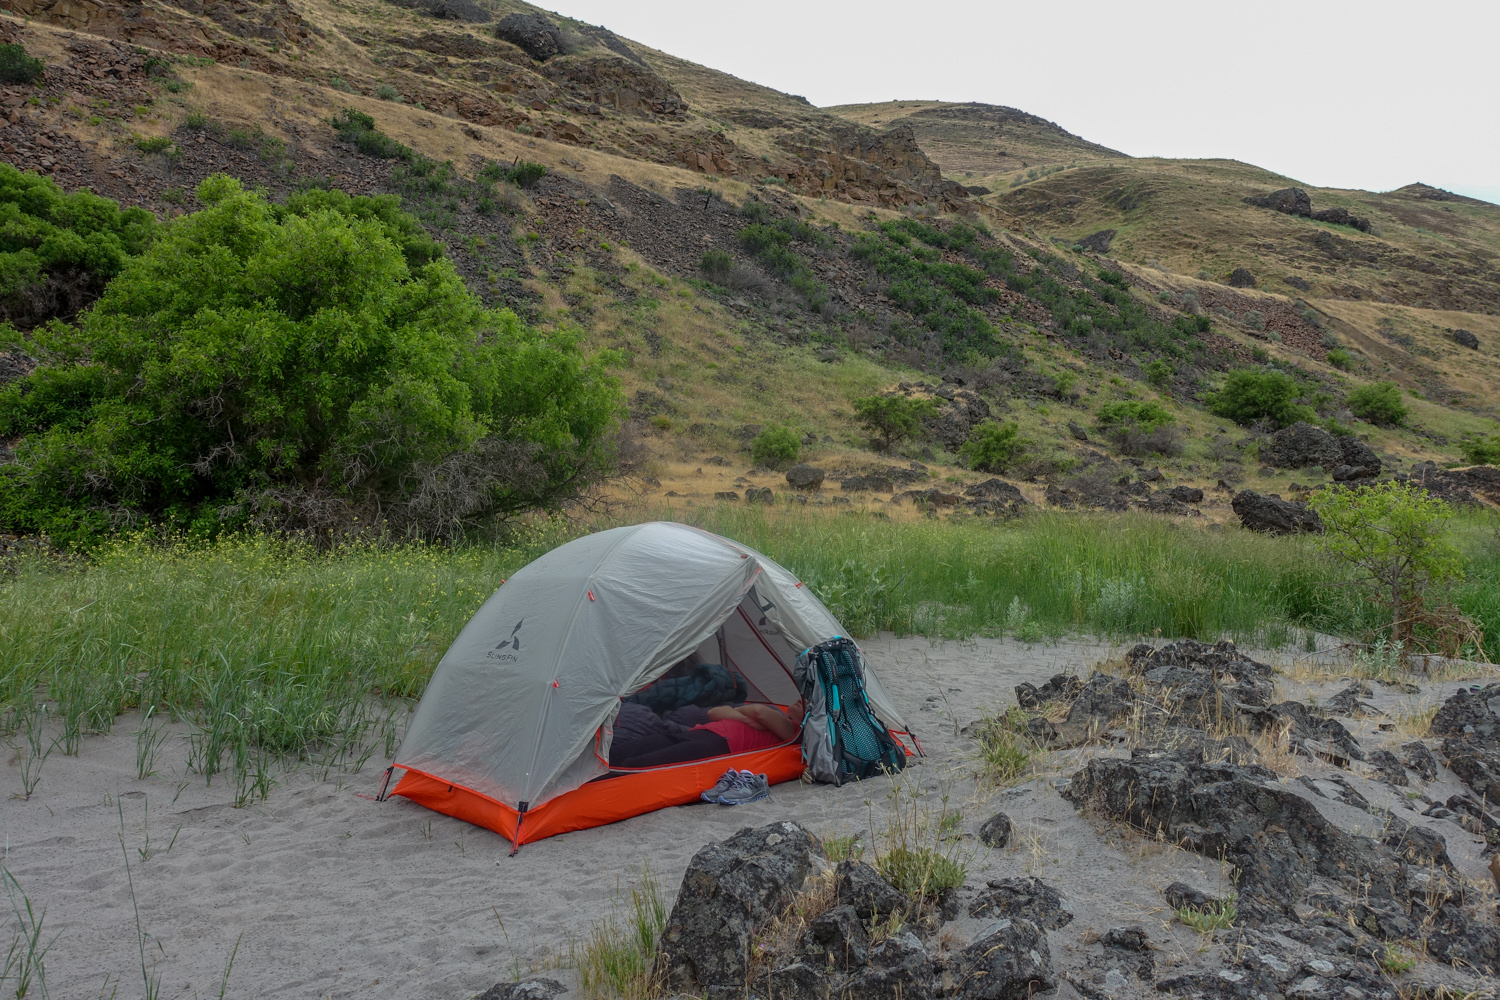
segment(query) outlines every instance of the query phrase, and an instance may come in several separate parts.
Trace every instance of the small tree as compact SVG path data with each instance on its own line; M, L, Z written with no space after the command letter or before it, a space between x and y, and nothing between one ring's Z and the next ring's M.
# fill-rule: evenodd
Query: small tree
M1299 420L1310 420L1314 415L1310 408L1296 403L1301 390L1295 380L1282 372L1250 369L1239 369L1229 372L1220 391L1209 396L1208 405L1210 412L1246 426L1267 418L1280 427L1285 427Z
M1014 423L1003 424L992 420L978 425L960 449L960 455L968 464L970 468L980 471L1003 473L1025 452L1026 442L1020 438L1018 425Z
M1356 488L1333 486L1314 494L1310 503L1322 519L1326 530L1322 538L1326 552L1356 568L1369 586L1369 597L1387 609L1391 620L1391 643L1402 642L1410 635L1413 621L1429 588L1463 576L1461 556L1446 533L1446 523L1453 513L1449 505L1414 484L1392 481Z
M930 399L894 395L890 396L873 396L857 398L852 401L858 421L873 433L879 436L881 450L888 452L900 441L913 437L920 431L923 420L936 415L936 404Z
M1350 391L1345 399L1351 413L1357 417L1375 424L1396 426L1405 422L1407 409L1401 398L1401 390L1394 383L1386 381L1361 386Z

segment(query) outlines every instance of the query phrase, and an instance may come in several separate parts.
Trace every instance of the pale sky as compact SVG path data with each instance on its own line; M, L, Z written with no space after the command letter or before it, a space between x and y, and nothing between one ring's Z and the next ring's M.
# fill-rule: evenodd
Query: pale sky
M1229 158L1248 162L1315 186L1385 191L1417 181L1500 204L1500 0L1276 0L1234 5L1201 0L1107 0L915 3L880 0L850 4L763 0L735 4L682 0L555 0L561 13L680 57L807 99L819 106L903 99L970 101L1011 106L1055 122L1076 135L1135 156Z

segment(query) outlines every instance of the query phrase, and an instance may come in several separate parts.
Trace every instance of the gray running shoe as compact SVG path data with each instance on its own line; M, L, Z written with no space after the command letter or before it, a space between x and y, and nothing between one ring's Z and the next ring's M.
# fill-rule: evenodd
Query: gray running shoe
M769 797L769 783L766 774L751 775L742 772L741 781L732 788L720 795L718 801L725 805L737 805L750 803Z
M724 773L713 787L701 793L702 800L706 802L719 802L721 796L738 787L751 777L750 772L730 769Z

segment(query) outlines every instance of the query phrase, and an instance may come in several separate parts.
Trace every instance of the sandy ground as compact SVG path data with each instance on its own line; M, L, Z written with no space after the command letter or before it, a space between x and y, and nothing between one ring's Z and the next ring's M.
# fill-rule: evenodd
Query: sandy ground
M157 774L136 778L136 717L118 718L112 734L87 738L76 758L53 752L29 801L21 799L19 759L12 750L0 778L0 827L5 866L45 920L47 984L53 997L144 996L149 977L166 997L288 997L467 998L499 982L535 972L568 981L567 951L650 866L670 899L694 851L743 827L792 818L821 835L859 834L867 843L884 829L891 787L885 780L838 788L785 784L766 801L742 807L686 806L530 844L514 858L500 837L403 800L374 801L383 767L375 760L357 774L320 774L308 766L282 774L268 801L235 809L233 782L218 776L211 786L185 770L190 726L178 725L157 756ZM1002 792L977 787L962 725L1014 703L1013 685L1069 671L1086 677L1092 664L1119 654L1120 647L1076 641L1044 646L992 640L958 643L880 637L865 643L871 662L927 748L927 759L907 772L905 789L962 810L962 841L971 887L993 878L1035 873L1057 887L1075 908L1075 922L1049 937L1058 966L1076 964L1093 935L1130 922L1145 926L1157 949L1158 969L1212 959L1197 935L1171 920L1161 901L1160 888L1177 879L1210 891L1228 889L1227 872L1207 860L1080 816L1057 794L1056 781L1098 748L1057 753L1037 779ZM1460 683L1424 684L1420 696L1379 688L1372 700L1395 720L1437 704ZM1444 834L1460 871L1477 885L1485 883L1477 839L1445 821L1426 821ZM999 808L1013 817L1017 836L1005 850L983 848L972 834ZM1368 798L1418 820L1401 791L1346 774ZM1329 679L1283 681L1281 697L1323 696L1343 686ZM1413 737L1379 732L1374 719L1349 723L1368 749ZM1429 787L1411 786L1437 800L1460 790L1450 775ZM1296 675L1298 664L1263 654ZM1316 777L1321 766L1301 761L1303 772Z

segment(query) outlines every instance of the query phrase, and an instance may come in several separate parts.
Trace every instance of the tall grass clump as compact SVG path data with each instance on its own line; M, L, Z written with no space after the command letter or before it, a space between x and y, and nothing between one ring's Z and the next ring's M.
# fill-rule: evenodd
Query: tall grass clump
M19 561L0 583L0 718L11 731L37 717L36 702L61 725L60 747L75 754L81 734L109 731L116 715L138 708L156 720L169 716L197 723L188 765L208 778L227 768L264 795L270 758L355 763L371 751L364 739L379 719L378 699L417 697L452 639L504 577L558 542L557 532L542 530L505 548L350 543L327 551L262 536L235 537L213 542L118 540L68 569L41 559Z
M573 943L571 960L579 975L581 990L586 997L625 1000L642 1000L655 995L653 969L657 943L668 917L668 909L657 879L649 868L644 868L639 884L633 886L623 914L617 904L607 917L592 927L582 941Z
M891 885L917 899L932 900L962 885L967 873L967 858L955 833L961 816L957 810L950 809L946 792L941 793L936 808L929 804L927 790L916 787L915 781L904 773L892 777L887 797L888 809L885 829L880 833L874 866Z

